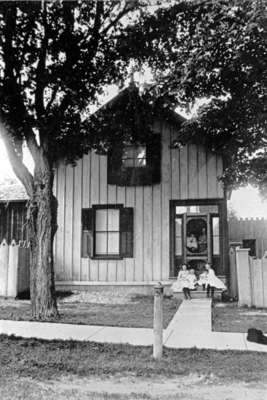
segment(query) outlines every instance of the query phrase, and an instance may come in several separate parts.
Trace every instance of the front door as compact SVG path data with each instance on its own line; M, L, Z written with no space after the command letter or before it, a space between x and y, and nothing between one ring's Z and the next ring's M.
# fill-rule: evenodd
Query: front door
M178 270L182 263L187 263L189 267L194 268L197 275L202 271L205 263L207 262L212 263L215 268L220 261L220 238L219 215L214 209L208 210L211 212L199 212L202 210L191 212L187 209L185 213L180 213L179 208L174 217L174 231L173 229L174 241L174 276L177 276Z

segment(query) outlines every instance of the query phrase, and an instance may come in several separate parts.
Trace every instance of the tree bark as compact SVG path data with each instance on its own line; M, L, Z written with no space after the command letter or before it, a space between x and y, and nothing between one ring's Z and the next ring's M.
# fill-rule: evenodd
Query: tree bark
M54 280L53 245L53 240L56 232L57 208L57 201L52 192L53 186L53 170L43 156L40 163L35 169L33 184L34 188L33 195L30 199L28 209L28 219L30 246L31 250L30 271L30 288L32 312L32 318L46 320L44 319L56 318L59 316L57 306Z

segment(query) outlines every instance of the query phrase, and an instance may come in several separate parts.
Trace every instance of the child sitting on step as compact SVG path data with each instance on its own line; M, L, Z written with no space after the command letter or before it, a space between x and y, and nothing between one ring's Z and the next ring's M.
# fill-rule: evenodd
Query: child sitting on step
M191 290L195 290L197 282L197 279L195 274L194 269L190 269L183 290L185 298L186 299L191 299Z
M209 297L213 298L214 296L215 287L217 289L225 290L227 288L226 287L222 281L216 276L214 271L209 263L205 263L205 268L207 272L207 280L206 285L207 293L207 297Z
M197 283L200 286L202 286L203 292L206 288L207 282L207 271L205 268L204 271L199 275L199 279Z
M178 292L182 292L184 287L185 286L187 282L187 278L189 274L189 272L187 268L187 266L184 262L181 267L177 277L177 280L172 284L171 288L174 293Z

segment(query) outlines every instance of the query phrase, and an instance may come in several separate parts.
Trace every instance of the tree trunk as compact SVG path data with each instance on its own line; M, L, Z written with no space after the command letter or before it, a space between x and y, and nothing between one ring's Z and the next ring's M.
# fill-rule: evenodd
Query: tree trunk
M57 202L52 192L53 186L53 171L46 160L42 159L41 165L35 166L34 181L34 188L33 195L29 202L28 211L28 215L29 235L31 252L30 273L30 290L32 310L32 316L36 319L45 319L56 318L59 316L57 308L54 279L53 250L53 241L56 231L57 209Z

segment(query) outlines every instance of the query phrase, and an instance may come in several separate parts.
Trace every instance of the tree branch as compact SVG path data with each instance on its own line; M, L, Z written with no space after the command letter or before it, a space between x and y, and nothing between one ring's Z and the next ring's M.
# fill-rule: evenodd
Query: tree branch
M136 2L126 2L125 6L124 7L120 13L105 27L106 28L101 31L101 34L105 34L113 27L118 23L121 18L131 11L133 11L134 10L136 6Z
M35 102L37 115L40 119L43 114L45 110L44 107L44 101L43 97L44 91L45 86L44 77L46 62L46 55L48 43L47 24L47 19L46 6L44 2L43 15L43 17L44 35L40 51L39 61L37 66L36 75L36 83Z
M58 83L56 86L55 84L54 90L52 92L51 97L47 104L45 109L48 114L54 101L58 92L58 90L60 86Z
M0 134L3 141L5 145L10 163L15 174L24 186L29 197L33 196L33 177L32 175L24 164L22 160L22 151L21 147L22 145L22 141L16 140L8 131L7 127L0 120Z
M36 165L39 161L40 153L40 147L39 147L37 142L33 131L31 129L25 136L25 138L27 145L35 163Z
M89 42L89 49L90 47L89 53L90 57L88 57L92 60L95 55L96 54L99 42L100 36L101 19L103 15L104 9L104 2L102 1L97 1L96 7L96 11L95 15L94 24L92 32L92 36Z

